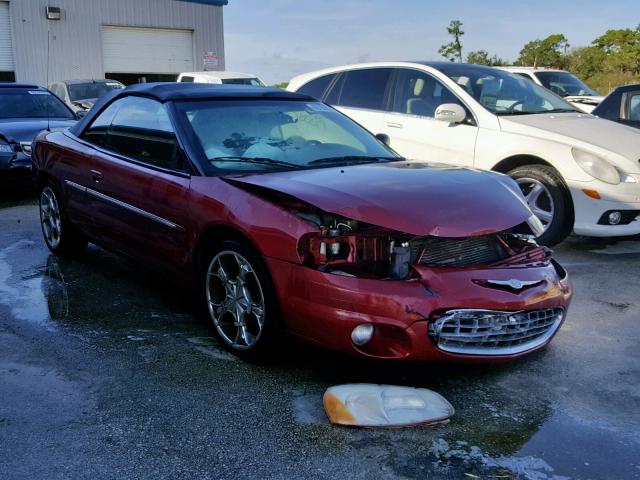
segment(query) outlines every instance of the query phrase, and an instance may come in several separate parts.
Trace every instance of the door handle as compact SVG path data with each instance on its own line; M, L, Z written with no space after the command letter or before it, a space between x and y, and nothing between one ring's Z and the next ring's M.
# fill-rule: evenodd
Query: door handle
M101 171L95 170L90 170L90 175L94 182L99 183L104 177L104 176Z
M387 122L387 126L391 128L403 128L403 124L394 122Z

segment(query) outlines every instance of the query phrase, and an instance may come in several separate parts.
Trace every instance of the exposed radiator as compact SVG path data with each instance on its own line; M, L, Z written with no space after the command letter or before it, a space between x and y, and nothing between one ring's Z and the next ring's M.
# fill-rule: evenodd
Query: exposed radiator
M508 257L496 235L485 235L476 237L458 238L449 238L429 237L411 241L412 260L423 265L436 266L452 266L485 265L495 263Z

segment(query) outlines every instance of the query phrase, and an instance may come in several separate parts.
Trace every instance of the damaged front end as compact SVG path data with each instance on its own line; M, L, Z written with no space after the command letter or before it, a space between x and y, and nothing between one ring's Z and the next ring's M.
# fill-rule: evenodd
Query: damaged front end
M550 250L537 244L535 238L541 226L536 217L521 216L521 223L500 231L475 231L468 236L452 237L408 233L329 212L288 194L245 183L243 188L278 206L312 228L300 236L297 245L298 265L271 258L268 262L280 291L285 292L281 300L288 327L295 334L326 346L375 358L429 360L496 360L513 358L542 347L550 341L564 320L571 293L566 272L552 259Z
M406 280L420 278L415 266L459 268L474 266L506 266L527 265L547 262L551 251L537 245L530 225L523 224L507 231L462 238L445 238L434 236L418 236L399 232L330 214L297 210L293 212L317 226L319 231L304 236L299 240L298 252L304 265L329 273L348 276L389 280Z

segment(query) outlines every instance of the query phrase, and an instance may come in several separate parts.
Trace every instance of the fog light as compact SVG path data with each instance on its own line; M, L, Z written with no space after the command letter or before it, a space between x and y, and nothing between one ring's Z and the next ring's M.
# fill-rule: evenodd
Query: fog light
M370 341L373 335L374 331L374 326L371 324L361 324L354 328L351 334L351 338L354 344L360 346L364 345Z
M617 211L612 211L614 212L609 213L608 218L609 224L613 225L617 225L621 222L622 218L622 216L621 212Z

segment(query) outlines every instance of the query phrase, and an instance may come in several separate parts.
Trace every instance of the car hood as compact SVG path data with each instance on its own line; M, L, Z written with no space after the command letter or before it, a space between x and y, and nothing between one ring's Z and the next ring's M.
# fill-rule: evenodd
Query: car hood
M614 122L586 114L576 113L564 113L560 114L542 114L500 117L502 131L537 137L576 147L599 154L613 163L623 170L629 173L640 173L640 132L636 129Z
M328 212L389 229L420 236L462 237L493 233L511 228L526 221L532 215L513 179L503 175L455 167L414 162L393 162L342 167L225 177L228 182L238 186L257 186L290 195Z
M0 135L4 136L7 140L15 142L32 142L40 131L46 130L48 127L52 130L60 130L68 128L75 124L76 120L55 120L53 119L48 122L46 118L42 119L0 119Z

